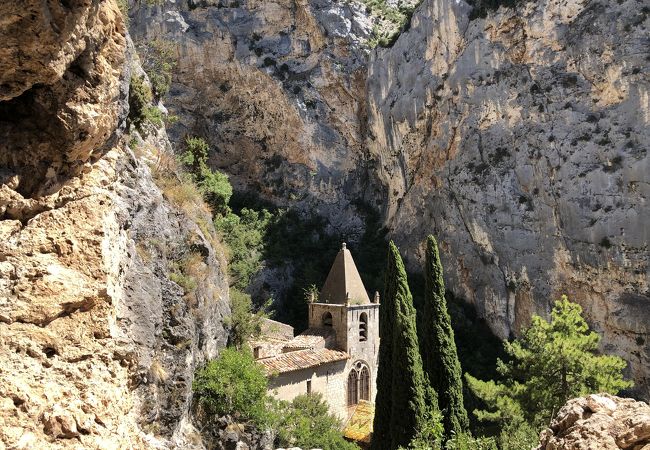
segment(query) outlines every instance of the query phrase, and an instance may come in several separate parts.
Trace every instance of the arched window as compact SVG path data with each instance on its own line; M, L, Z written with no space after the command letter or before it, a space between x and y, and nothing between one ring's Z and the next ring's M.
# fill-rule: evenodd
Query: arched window
M325 312L322 317L322 325L326 327L332 327L332 314L329 312Z
M348 384L347 388L348 392L347 400L348 406L352 406L358 404L358 374L356 370L352 369L349 374L348 379Z
M359 388L360 399L368 401L370 400L370 376L369 369L364 366L360 372L359 383L360 387Z
M365 312L360 315L359 336L359 340L362 341L367 341L368 329L368 320L367 315Z

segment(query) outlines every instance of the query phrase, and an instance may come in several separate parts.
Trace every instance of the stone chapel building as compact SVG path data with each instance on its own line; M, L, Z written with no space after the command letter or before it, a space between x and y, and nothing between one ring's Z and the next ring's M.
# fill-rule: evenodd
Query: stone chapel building
M377 292L371 302L349 250L343 243L318 297L309 303L308 329L294 338L292 326L269 320L265 323L262 337L251 344L257 361L262 364L269 375L269 389L279 399L290 401L298 395L308 393L321 393L329 405L331 412L345 422L357 411L368 410L375 400L379 342L379 296Z

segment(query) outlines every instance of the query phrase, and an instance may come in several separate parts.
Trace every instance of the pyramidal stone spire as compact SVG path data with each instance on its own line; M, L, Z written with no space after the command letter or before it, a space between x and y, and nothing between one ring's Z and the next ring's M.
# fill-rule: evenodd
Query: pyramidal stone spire
M319 302L325 303L348 304L369 304L370 300L350 252L347 248L344 242L341 249L338 253L328 275L319 297Z

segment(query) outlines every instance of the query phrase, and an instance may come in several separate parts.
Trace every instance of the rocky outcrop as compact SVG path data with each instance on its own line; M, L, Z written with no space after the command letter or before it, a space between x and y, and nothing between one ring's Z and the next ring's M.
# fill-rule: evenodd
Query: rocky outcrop
M137 146L137 157L127 145L123 132L128 109L127 97L131 66L137 63L127 49L127 38L118 6L112 1L91 0L56 2L6 2L1 6L3 50L8 55L0 64L3 97L0 106L0 422L0 448L200 448L201 437L190 423L191 383L194 369L224 345L227 335L222 319L229 311L223 260L215 240L208 210L175 207L155 184L149 165L156 171L165 153L164 131ZM181 283L180 275L193 278L194 283Z
M379 184L383 186L386 223L412 265L423 257L422 240L428 232L440 237L447 287L472 303L501 338L517 332L534 313L547 316L554 300L565 294L582 305L591 325L604 336L603 350L621 355L629 362L629 374L640 385L648 386L650 361L650 314L647 199L650 194L649 171L650 116L648 66L645 48L649 12L634 1L549 0L519 3L516 8L501 8L484 19L469 20L469 5L453 0L425 0L413 16L409 31L401 35L392 49L373 52L368 73L368 144Z
M571 400L560 410L548 429L542 432L540 438L540 444L537 450L568 450L572 449L627 450L646 450L650 448L650 407L645 403L626 398L621 398L605 394L600 394Z

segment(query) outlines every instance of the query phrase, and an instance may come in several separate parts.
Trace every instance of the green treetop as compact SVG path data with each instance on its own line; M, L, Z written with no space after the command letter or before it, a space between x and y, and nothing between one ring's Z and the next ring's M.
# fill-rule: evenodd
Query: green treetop
M436 405L427 405L425 401L426 395L426 386L418 344L415 314L412 297L408 286L405 268L396 246L392 241L389 245L389 254L384 299L380 314L380 340L376 411L372 449L394 449L400 446L407 446L415 436L428 426L430 412L437 409Z
M505 350L512 360L508 362L498 361L498 372L504 377L502 382L481 381L466 373L466 378L472 391L486 403L488 410L474 410L479 420L498 421L505 423L526 422L538 427L547 422L569 398L600 392L617 393L622 389L630 387L631 383L623 379L622 372L627 363L619 357L596 354L600 338L598 334L591 331L581 314L583 309L577 304L570 302L565 295L553 307L550 323L538 316L533 316L531 326L523 332L522 337L510 343L505 342Z
M453 434L458 435L467 430L468 426L468 420L467 413L463 405L462 376L461 368L457 353L453 330L445 299L445 287L443 277L443 270L439 255L437 243L433 236L428 236L427 241L425 269L425 292L423 312L421 349L424 369L429 378L432 388L437 392L439 405L442 410L445 432L448 437Z

